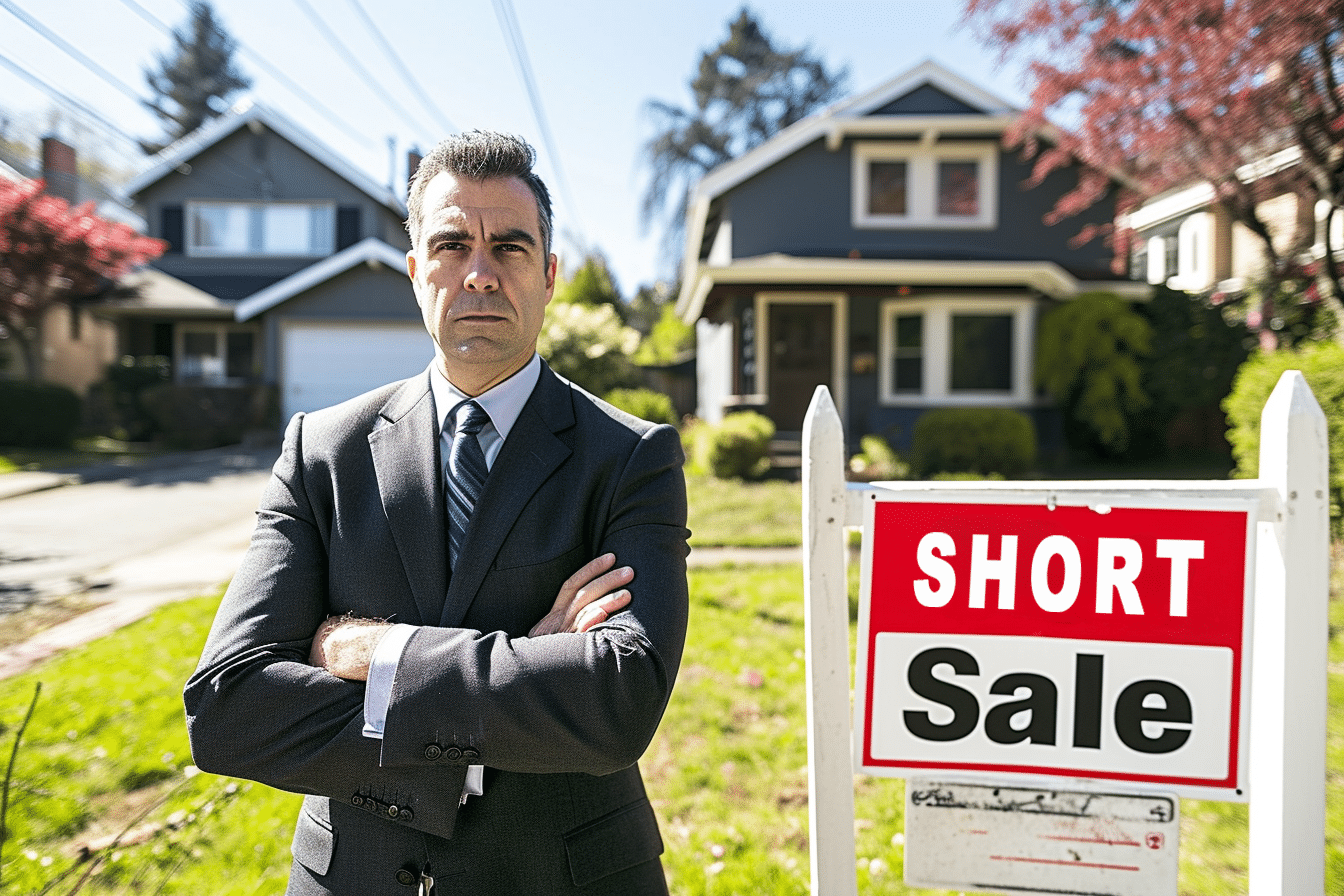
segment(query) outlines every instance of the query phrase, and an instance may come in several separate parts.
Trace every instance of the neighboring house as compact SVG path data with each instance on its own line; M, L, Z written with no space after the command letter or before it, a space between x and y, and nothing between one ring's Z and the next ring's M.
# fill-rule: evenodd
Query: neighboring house
M915 420L927 409L950 406L1001 406L1027 411L1048 443L1058 439L1058 412L1033 384L1035 332L1042 311L1089 291L1111 291L1133 299L1146 298L1148 286L1112 274L1113 253L1098 239L1077 247L1071 242L1085 224L1108 224L1115 213L1111 199L1051 227L1042 222L1059 197L1076 184L1076 170L1058 170L1034 188L1024 186L1032 164L1002 146L1001 136L1018 114L1008 103L934 63L926 62L874 89L808 117L741 157L708 173L693 196L678 313L697 326L698 415L712 422L736 408L757 409L772 418L781 434L797 434L816 385L830 387L852 446L866 433L881 433L900 446L908 445Z
M170 244L141 282L140 298L99 310L118 322L122 355L168 357L176 383L226 387L277 386L282 421L297 411L316 409L424 369L434 353L405 271L406 237L402 194L378 184L285 117L257 104L223 115L163 151L126 188L148 221L148 234Z
M1193 293L1217 292L1236 293L1248 288L1265 269L1264 243L1243 224L1233 221L1226 211L1214 204L1214 187L1206 182L1168 191L1148 200L1119 221L1133 230L1131 268L1134 278ZM1330 206L1324 201L1308 208L1296 194L1286 193L1265 199L1257 208L1260 216L1276 239L1278 248L1285 249L1299 226L1316 226L1316 242L1310 253L1319 259L1325 252L1325 222ZM1300 151L1292 147L1238 170L1239 179L1248 183L1296 165ZM1344 247L1344 214L1336 214L1332 223L1331 245L1338 251Z

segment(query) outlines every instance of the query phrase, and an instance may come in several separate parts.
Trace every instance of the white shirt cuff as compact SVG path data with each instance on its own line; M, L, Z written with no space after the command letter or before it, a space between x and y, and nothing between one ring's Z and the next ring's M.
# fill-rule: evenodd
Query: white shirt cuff
M365 693L363 734L368 737L382 740L395 676L406 643L417 627L406 624L394 624L383 635L376 646L371 659Z

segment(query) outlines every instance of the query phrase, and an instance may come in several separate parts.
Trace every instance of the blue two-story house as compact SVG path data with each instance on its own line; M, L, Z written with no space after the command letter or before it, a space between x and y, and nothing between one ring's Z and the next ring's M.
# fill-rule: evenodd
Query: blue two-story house
M277 389L281 418L325 406L424 369L434 353L405 270L404 192L377 183L287 118L261 105L246 105L211 122L159 154L126 188L147 222L150 235L164 239L169 247L144 275L140 298L102 310L119 321L121 354L168 356L176 383L226 387L267 386Z
M1059 170L1030 187L1031 162L1003 145L1002 136L1019 114L1007 102L932 62L926 62L872 90L838 103L785 129L744 156L713 170L701 181L692 200L678 313L697 326L697 415L712 422L735 409L754 408L772 419L781 434L797 433L816 385L829 386L852 444L865 433L881 433L898 445L907 445L917 416L932 407L1001 405L1029 412L1047 437L1057 429L1058 412L1033 384L1036 323L1045 309L1089 291L1110 291L1135 300L1146 297L1148 287L1112 273L1113 251L1099 238L1077 246L1075 238L1086 224L1110 224L1115 212L1111 198L1053 226L1043 222L1058 198L1077 183L1077 170Z

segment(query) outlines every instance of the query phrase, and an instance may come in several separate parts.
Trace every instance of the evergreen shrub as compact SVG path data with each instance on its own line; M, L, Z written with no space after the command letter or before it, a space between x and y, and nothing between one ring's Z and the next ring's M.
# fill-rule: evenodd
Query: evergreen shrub
M621 410L650 422L677 425L678 419L670 396L647 388L618 388L610 391L603 397L605 401Z
M761 477L769 468L769 446L776 430L773 422L763 415L753 411L743 411L727 415L719 425L703 428L696 442L699 465L719 479L748 479Z
M1253 354L1239 369L1230 393L1223 403L1229 426L1228 437L1237 466L1232 475L1238 478L1254 478L1258 476L1260 421L1264 406L1283 373L1289 370L1300 370L1326 416L1329 447L1330 512L1335 535L1341 534L1341 506L1344 502L1344 348L1334 342L1308 344L1299 349L1284 349Z
M1026 471L1035 463L1037 451L1036 435L1030 418L1022 412L1006 408L944 408L929 411L919 417L913 431L911 466L917 475L927 477L939 473L963 473L1016 475Z
M23 381L0 381L0 445L39 448L64 448L70 446L81 419L81 401L78 395L66 387L54 384Z

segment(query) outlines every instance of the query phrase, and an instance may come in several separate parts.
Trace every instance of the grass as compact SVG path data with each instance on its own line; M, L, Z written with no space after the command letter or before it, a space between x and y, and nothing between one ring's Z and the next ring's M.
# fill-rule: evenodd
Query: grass
M692 532L690 543L692 547L733 545L759 547L794 546L801 544L801 487L799 483L768 479L754 482L722 480L703 474L689 474L687 478L688 501Z
M65 449L53 449L0 446L0 474L22 471L41 471L62 470L117 460L136 460L153 453L152 449L103 437L77 440L72 447Z
M10 840L4 846L1 893L33 893L59 877L54 893L68 893L83 873L93 870L84 893L270 893L281 889L289 867L288 846L299 798L256 784L191 773L179 693L205 639L217 596L173 604L136 624L0 684L0 763L6 756L39 680L43 689L19 751L9 803ZM677 896L808 892L807 793L801 571L800 566L722 566L691 572L692 611L686 658L672 703L643 764L667 845L664 862ZM1247 815L1245 805L1187 800L1183 803L1181 895L1218 896L1246 892ZM902 882L903 782L860 777L855 784L859 886L864 894L911 894ZM1344 601L1331 604L1331 712L1328 748L1328 893L1344 892ZM129 829L132 835L80 862L80 847ZM1336 585L1344 575L1344 551L1336 550Z

